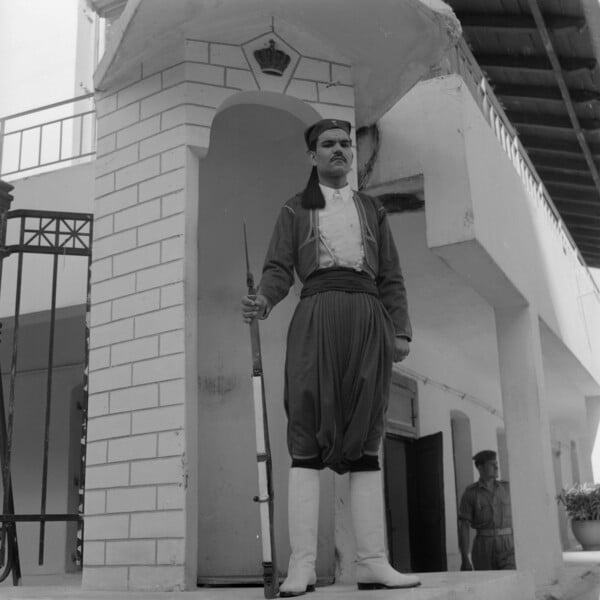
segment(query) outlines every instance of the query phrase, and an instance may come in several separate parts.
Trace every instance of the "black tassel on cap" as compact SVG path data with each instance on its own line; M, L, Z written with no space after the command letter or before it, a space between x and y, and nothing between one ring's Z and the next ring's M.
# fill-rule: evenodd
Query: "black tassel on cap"
M325 200L319 185L319 180L316 167L313 166L306 186L302 193L302 197L301 204L304 209L321 209L325 207Z

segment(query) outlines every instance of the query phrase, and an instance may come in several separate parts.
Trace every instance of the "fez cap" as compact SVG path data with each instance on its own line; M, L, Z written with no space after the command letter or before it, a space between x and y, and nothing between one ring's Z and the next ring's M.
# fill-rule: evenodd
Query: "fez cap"
M495 451L489 450L483 450L472 456L476 466L481 465L491 460L495 460L497 455Z
M333 119L322 119L307 128L304 133L306 144L309 150L312 150L319 136L325 131L332 129L343 129L349 136L351 129L351 123L345 120Z

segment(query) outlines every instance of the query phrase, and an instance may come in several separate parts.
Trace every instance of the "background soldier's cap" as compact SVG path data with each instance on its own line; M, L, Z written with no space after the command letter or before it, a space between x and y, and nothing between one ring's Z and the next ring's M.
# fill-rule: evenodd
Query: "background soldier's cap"
M351 123L347 121L338 119L323 119L318 121L306 129L304 133L306 144L309 150L314 150L315 145L318 138L323 132L332 129L343 129L349 136L351 129Z
M476 466L483 464L488 461L496 459L496 452L491 450L483 450L474 455L473 458Z

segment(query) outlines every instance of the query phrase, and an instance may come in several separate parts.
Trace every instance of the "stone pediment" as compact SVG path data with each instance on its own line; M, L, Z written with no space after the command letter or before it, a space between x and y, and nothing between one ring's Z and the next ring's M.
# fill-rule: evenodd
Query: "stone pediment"
M274 30L282 44L287 44L291 50L304 56L351 65L358 124L371 123L383 114L440 60L446 50L454 44L460 32L460 25L448 6L440 0L408 0L392 3L386 0L265 0L222 0L217 3L206 0L129 0L123 14L112 26L106 52L96 72L95 83L98 89L106 90L127 79L127 73L137 70L142 62L165 51L171 52L186 39L246 45Z

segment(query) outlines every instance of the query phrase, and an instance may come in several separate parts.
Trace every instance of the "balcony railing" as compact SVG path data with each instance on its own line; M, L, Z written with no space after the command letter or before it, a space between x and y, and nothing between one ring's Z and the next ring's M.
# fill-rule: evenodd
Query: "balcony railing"
M27 175L31 175L89 160L95 155L96 121L93 94L88 94L0 118L0 177L9 180Z
M600 299L600 291L585 262L562 219L525 149L522 145L515 129L488 83L486 78L464 39L462 38L450 53L450 72L459 74L466 84L475 100L479 105L495 136L520 177L530 199L545 211L548 223L556 233L565 252L583 268L589 287Z

